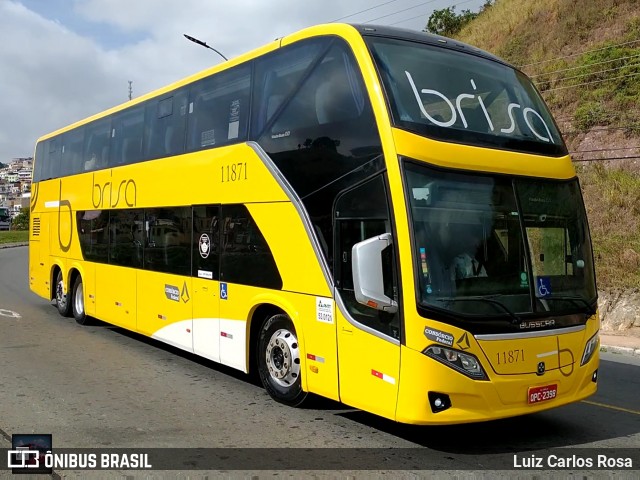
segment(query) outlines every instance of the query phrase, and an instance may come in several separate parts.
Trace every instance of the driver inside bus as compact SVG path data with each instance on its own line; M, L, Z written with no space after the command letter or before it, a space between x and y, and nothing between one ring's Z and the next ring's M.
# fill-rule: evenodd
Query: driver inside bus
M449 239L449 250L452 256L452 260L449 269L452 281L476 277L487 277L487 273L480 256L478 254L482 249L484 237L481 225L456 223L452 223L443 226Z

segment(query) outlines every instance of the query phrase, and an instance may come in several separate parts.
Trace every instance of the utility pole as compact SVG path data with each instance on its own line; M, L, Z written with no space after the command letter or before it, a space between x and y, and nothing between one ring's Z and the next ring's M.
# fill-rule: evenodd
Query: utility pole
M128 81L129 87L128 92L128 96L129 100L132 100L132 91L133 93L132 85L133 81Z

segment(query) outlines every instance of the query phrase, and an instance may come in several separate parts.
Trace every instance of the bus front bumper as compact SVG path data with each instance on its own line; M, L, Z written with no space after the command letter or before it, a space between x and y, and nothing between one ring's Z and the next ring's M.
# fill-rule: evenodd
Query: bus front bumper
M474 380L434 360L419 352L403 346L396 418L398 422L423 425L452 424L487 421L539 412L582 400L594 394L597 389L597 371L599 364L598 351L583 367L576 363L570 374L559 369L550 370L539 376L535 374L499 375L484 366L489 380ZM553 398L545 399L530 403L531 392L552 389L555 384L556 392Z

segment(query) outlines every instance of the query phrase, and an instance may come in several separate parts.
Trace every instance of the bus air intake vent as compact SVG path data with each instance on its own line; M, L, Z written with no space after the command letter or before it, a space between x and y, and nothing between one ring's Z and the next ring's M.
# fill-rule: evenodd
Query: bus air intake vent
M32 231L32 235L35 237L40 235L40 219L38 216L37 218L33 218L33 224Z

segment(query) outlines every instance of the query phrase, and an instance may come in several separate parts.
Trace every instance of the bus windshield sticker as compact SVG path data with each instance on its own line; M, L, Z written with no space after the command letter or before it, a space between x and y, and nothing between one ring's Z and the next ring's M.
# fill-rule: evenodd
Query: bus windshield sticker
M449 346L452 346L454 341L454 336L448 333L427 327L426 327L424 331L424 335L425 335L427 339Z
M229 121L228 140L237 139L239 135L240 115L240 100L236 99L230 103Z
M199 245L199 250L200 256L204 259L205 259L209 256L210 248L210 240L209 236L205 233L204 233L200 236Z
M199 270L198 271L198 277L201 278L209 279L213 279L213 273L209 271Z
M281 138L288 137L292 134L291 133L288 129L287 131L280 133L278 133L271 135L272 140L273 139L277 139Z
M215 145L216 142L215 137L215 133L214 129L210 129L212 130L203 131L201 134L201 146L203 147L208 146Z
M550 277L545 277L541 276L536 278L536 293L538 298L545 298L551 295L551 281Z
M239 121L237 121L229 123L228 136L228 140L230 140L238 138L239 134Z
M316 297L316 317L317 321L330 324L334 323L333 307L333 303L331 299L327 298L320 297Z

